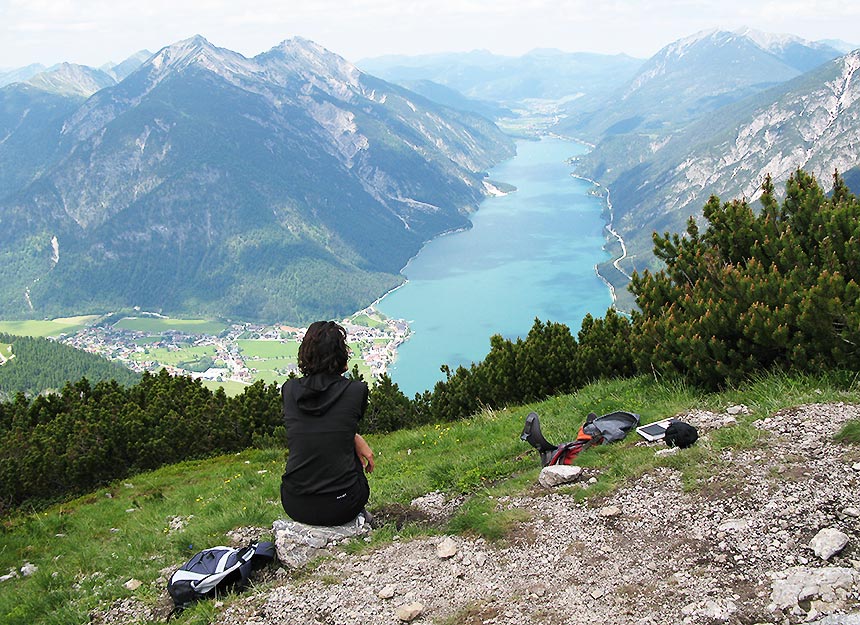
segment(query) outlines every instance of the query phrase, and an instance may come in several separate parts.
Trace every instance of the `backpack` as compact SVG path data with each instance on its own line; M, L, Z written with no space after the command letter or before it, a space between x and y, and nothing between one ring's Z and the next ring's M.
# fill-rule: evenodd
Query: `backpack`
M688 448L694 444L698 438L698 434L696 428L689 424L681 421L673 421L666 430L664 436L664 440L668 447Z
M639 422L639 414L622 411L618 411L598 417L595 413L589 413L584 424L580 427L576 440L558 445L554 445L546 440L541 433L538 415L532 411L528 416L520 439L528 442L538 450L543 466L562 465L571 465L578 454L590 447L604 443L615 442L623 439L629 431L638 426Z
M174 603L176 610L180 610L201 599L214 597L234 589L241 589L246 586L252 569L257 569L275 558L275 547L273 542L252 543L242 549L223 546L212 547L199 552L179 568L169 579L167 589Z

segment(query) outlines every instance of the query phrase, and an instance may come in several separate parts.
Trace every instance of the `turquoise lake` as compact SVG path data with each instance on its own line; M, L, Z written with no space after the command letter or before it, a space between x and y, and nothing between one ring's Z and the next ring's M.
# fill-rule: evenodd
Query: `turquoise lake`
M591 183L571 177L572 166L566 160L588 149L574 142L547 138L540 141L518 141L516 157L490 170L490 179L515 185L518 190L503 197L487 198L471 217L472 229L443 236L428 242L403 271L409 282L384 297L377 306L385 315L409 321L413 334L399 349L397 361L388 372L408 397L433 387L436 381L444 378L439 365L448 364L452 369L482 360L489 351L491 334L513 339L526 336L536 318L565 323L576 333L586 312L602 317L612 302L608 287L595 275L595 264L605 260L601 199L588 194Z

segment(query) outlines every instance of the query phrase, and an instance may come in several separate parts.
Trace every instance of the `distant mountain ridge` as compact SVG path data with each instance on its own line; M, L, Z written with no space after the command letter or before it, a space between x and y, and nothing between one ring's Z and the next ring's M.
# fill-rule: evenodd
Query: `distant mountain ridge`
M667 45L643 64L635 76L625 85L612 94L608 94L588 112L577 106L568 111L568 118L558 124L558 131L583 137L596 142L603 137L634 132L665 133L683 127L710 112L784 82L841 55L840 51L828 46L785 35L779 36L746 29L736 32L714 29L700 32Z
M116 84L115 78L107 73L100 70L81 65L66 63L62 63L48 70L41 72L30 78L26 82L40 89L62 95L76 95L84 97L88 97L100 90Z
M441 107L404 89L363 73L340 57L305 39L291 39L252 59L214 46L200 36L161 49L117 85L98 91L84 102L68 94L44 106L52 124L28 127L27 98L52 97L13 85L0 91L0 98L22 100L0 120L10 137L0 145L0 162L14 163L21 132L37 133L47 145L40 160L5 176L13 182L0 196L3 287L0 314L44 315L67 310L108 310L120 305L140 305L148 309L269 320L299 321L354 312L400 281L399 270L427 239L444 231L468 226L468 214L485 194L484 173L494 163L513 154L513 142L480 116Z
M587 101L622 84L636 72L643 61L624 55L605 55L590 53L569 53L551 49L537 49L519 57L506 57L479 50L466 53L451 53L410 56L388 56L362 60L357 63L362 69L387 80L401 84L408 84L414 81L428 80L453 89L472 99L492 101L511 107L529 100L560 100L580 99Z
M701 220L701 208L712 194L727 200L742 197L754 202L761 193L760 186L767 174L771 175L778 189L798 167L814 174L824 188L830 188L834 170L849 174L851 180L860 164L860 53L859 49L781 85L713 112L683 131L661 141L621 136L606 142L578 163L579 172L602 181L611 188L616 230L621 233L633 253L626 263L627 271L649 265L650 261L642 252L651 246L651 230L680 232L689 215Z

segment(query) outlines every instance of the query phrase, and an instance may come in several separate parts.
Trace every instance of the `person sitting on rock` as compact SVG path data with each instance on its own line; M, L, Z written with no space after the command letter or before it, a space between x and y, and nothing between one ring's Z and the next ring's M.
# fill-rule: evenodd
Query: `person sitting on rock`
M368 385L362 381L351 380L343 376L347 369L349 354L344 328L332 321L317 321L310 325L298 350L298 366L304 377L291 379L283 384L281 392L289 453L281 484L281 499L284 510L293 520L310 525L327 526L341 525L353 520L364 511L370 491L365 473L371 473L375 466L373 450L357 432L358 423L366 411L368 400Z

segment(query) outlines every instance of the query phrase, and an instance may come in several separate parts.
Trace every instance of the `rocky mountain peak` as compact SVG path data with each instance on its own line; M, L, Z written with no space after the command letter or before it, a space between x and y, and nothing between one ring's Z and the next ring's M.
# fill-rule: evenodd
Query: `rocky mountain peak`
M253 63L240 54L223 48L218 48L199 34L191 38L180 41L164 48L145 63L143 67L149 67L158 74L166 74L170 72L182 71L192 66L197 66L222 75L232 73L245 73L253 70Z
M282 41L278 46L254 58L266 69L266 72L274 76L288 74L297 75L307 80L316 77L326 76L324 83L340 82L355 88L359 87L361 72L357 67L345 59L314 42L300 37L296 37Z
M100 70L87 66L69 63L61 63L28 79L27 83L44 90L64 95L88 97L106 87L113 85L116 81L108 74Z

